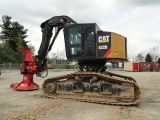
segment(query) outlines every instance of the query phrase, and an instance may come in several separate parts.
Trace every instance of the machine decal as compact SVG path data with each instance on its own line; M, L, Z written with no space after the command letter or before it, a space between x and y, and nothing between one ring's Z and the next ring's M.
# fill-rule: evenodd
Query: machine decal
M107 49L109 47L106 45L102 45L97 47L99 48L97 49Z
M111 47L105 54L103 57L106 57L104 58L108 57L108 56L111 52Z
M99 44L100 43L104 43L109 42L109 37L111 36L108 35L106 36L99 36L98 39Z
M97 46L98 44L97 51L97 56L100 57L106 57L104 58L108 57L108 56L111 52L111 34L112 33L108 32L99 31L97 35Z

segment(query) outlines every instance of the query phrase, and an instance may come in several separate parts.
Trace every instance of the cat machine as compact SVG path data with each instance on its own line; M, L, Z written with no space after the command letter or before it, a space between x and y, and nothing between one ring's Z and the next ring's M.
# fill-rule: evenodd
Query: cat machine
M51 49L60 31L63 29L65 46L66 52L66 56L68 60L76 60L79 67L79 71L65 75L59 76L54 76L49 78L45 80L42 86L43 91L45 96L51 98L61 98L74 99L80 101L99 103L105 104L122 105L137 105L139 100L140 92L139 86L138 86L136 81L131 77L126 76L113 73L106 71L107 67L105 66L107 62L122 62L127 60L127 38L119 34L113 32L105 31L101 30L96 23L78 23L74 21L74 20L67 16L54 16L41 24L42 32L42 41L39 49L38 54L34 63L34 72L38 76L42 76L42 75L46 69L46 61L47 61L46 57ZM55 34L53 35L52 31L55 31Z
M67 59L72 60L77 60L79 67L79 71L74 73L69 74L60 76L54 76L45 80L42 86L45 97L55 98L59 98L58 97L62 98L75 99L81 101L100 103L104 104L127 105L133 105L138 104L140 94L140 90L135 80L131 77L116 74L110 72L106 72L107 67L104 65L108 62L113 62L126 61L127 57L127 41L126 37L116 33L107 31L102 31L96 23L78 23L74 21L74 20L67 16L56 16L46 21L41 24L42 32L42 41L38 53L36 62L38 67L37 75L40 76L43 71L44 67L46 63L46 56L51 49L55 41L60 30L63 29L65 46ZM56 31L52 39L52 33L54 27Z

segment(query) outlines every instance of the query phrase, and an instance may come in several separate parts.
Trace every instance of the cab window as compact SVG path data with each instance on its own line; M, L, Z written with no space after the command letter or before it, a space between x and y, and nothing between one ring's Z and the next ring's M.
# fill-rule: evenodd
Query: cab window
M69 29L68 31L69 39L70 44L81 44L81 26L74 26L70 28Z
M87 33L86 37L87 35L87 40L93 40L94 38L94 29L92 28L87 28Z

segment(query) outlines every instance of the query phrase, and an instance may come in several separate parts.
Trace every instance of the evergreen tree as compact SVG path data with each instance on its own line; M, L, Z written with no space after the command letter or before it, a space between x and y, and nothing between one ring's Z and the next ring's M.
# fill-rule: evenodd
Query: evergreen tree
M150 54L149 53L146 55L145 62L152 62L153 60Z
M11 17L10 17L6 15L5 14L2 18L2 25L0 25L1 29L1 37L0 37L2 40L3 41L7 44L14 50L12 51L17 51L17 48L20 47L27 47L27 45L25 41L26 36L27 37L26 33L27 35L27 29L24 29L24 26L20 24L17 22L13 22L11 21Z
M158 58L157 62L160 64L160 58Z
M0 26L1 30L0 37L0 63L7 62L15 62L13 63L17 62L19 63L22 59L23 58L23 54L20 52L18 52L17 48L24 48L28 47L26 43L25 38L27 38L27 29L24 28L24 26L17 22L12 22L11 19L13 19L9 16L5 15L3 16L2 17L2 24Z
M9 45L14 48L12 48L13 50L16 46L16 48L21 47L26 48L24 47L28 47L25 41L26 36L27 38L26 32L27 34L27 29L23 29L25 28L17 22L12 22L12 31L13 35L12 33L13 39L10 40L11 44Z
M8 42L6 41L9 40L11 29L11 20L10 22L11 18L12 17L7 16L3 16L2 19L3 24L1 26L0 24L1 31L0 36L0 40L4 42Z

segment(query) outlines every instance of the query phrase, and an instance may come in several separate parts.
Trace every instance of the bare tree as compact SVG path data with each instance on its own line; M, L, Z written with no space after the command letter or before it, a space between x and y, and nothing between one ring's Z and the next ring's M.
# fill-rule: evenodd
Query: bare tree
M128 55L127 56L128 61L135 61L135 55L133 53L132 55L130 54Z
M143 56L145 56L149 53L145 50L144 50L140 52L142 55Z
M149 52L154 62L156 62L159 56L158 54L159 46L158 44L157 46L155 46L149 49Z
M51 59L56 60L57 59L57 55L58 54L54 53L51 55Z
M65 51L63 50L64 51L57 50L56 52L52 53L51 58L51 59L56 60L62 60L66 59Z
M66 59L66 55L64 50L60 52L60 59L62 60Z
M144 55L143 57L142 53L139 53L136 57L136 61L143 62L144 60Z

